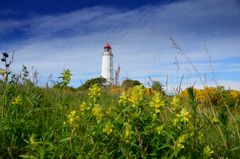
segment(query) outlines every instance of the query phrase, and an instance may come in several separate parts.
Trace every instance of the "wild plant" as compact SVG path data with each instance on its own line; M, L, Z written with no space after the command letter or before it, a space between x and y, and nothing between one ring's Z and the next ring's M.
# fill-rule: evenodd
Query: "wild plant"
M72 75L69 69L64 70L61 74L62 76L59 77L60 81L58 84L61 89L65 88L70 82L71 78L71 74Z
M223 91L225 89L217 89L219 95L218 99L221 99L221 103L217 104L217 106L224 105L225 109L220 108L225 111L218 111L215 107L214 109L214 104L211 100L211 99L210 95L208 91L204 91L204 94L206 98L206 106L210 106L211 110L212 116L210 120L217 128L222 139L222 142L224 146L225 151L225 154L229 154L229 151L235 150L234 151L238 150L236 143L239 143L240 139L239 127L239 123L237 120L236 116L234 116L224 96ZM184 58L197 75L203 87L206 88L208 87L206 80L204 78L197 68L193 63L191 59L186 55L182 49L171 36L170 40L173 46L178 52L179 55ZM225 135L230 133L228 131L226 134L226 129L229 124L227 120L231 118L235 127L235 132L231 134L238 137L237 141L236 141L234 146L230 144L229 143L229 135ZM209 61L210 68L217 88L220 88L217 81L216 76L214 72L212 61L207 49L205 46L205 51L208 57ZM209 120L203 112L202 114L206 120ZM220 117L222 121L220 125L219 120L219 119Z
M12 55L12 59L9 60L8 57L9 59L9 54L7 52L3 52L2 55L1 61L3 62L5 67L4 72L2 72L4 79L4 80L7 84L8 80L8 77L11 72L10 71L10 67L13 61L13 58L14 54Z
M191 87L172 97L162 93L158 86L157 89L147 88L135 81L128 80L124 86L118 88L118 93L113 95L107 88L93 82L85 86L89 87L87 92L81 90L77 91L73 91L66 89L71 79L71 74L70 70L65 70L60 78L60 87L48 88L43 88L32 85L27 82L18 82L8 83L8 88L1 92L0 97L1 102L0 106L1 110L0 135L0 158L116 158L228 158L237 158L239 155L239 148L238 135L236 131L235 122L231 117L225 105L219 96L218 90L207 88L200 90ZM221 94L231 100L240 101L240 91L228 91L222 90ZM233 104L229 109L237 120L239 113L238 105ZM29 74L27 68L23 68L23 73L25 72L27 76L20 76L29 80ZM129 85L133 87L126 89Z

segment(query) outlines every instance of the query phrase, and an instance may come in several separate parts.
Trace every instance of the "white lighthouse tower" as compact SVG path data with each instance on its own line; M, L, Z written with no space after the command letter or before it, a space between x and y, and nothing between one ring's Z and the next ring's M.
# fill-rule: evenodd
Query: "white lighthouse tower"
M112 49L109 43L106 43L105 47L104 45L104 51L102 55L102 65L101 76L106 79L108 84L113 84L114 80L113 75L113 58Z

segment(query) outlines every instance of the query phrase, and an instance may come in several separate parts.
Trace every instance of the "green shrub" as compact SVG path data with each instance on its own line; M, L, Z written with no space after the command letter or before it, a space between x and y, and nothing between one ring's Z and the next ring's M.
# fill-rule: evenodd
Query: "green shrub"
M69 89L41 88L34 85L28 82L22 83L3 83L3 87L1 91L0 98L0 158L200 158L238 158L239 154L239 135L237 129L239 126L239 118L235 121L226 108L221 105L221 107L210 107L209 103L205 102L204 108L198 99L199 91L191 87L185 90L183 95L171 97L161 94L158 89L154 90L149 94L140 82L135 86L125 92L123 90L120 95L114 95L106 91L106 89L96 82L89 87L88 91L70 91ZM239 98L239 91L231 92L227 91L231 98L223 94L223 97L229 100L235 98ZM230 110L235 117L240 116L237 106ZM218 101L213 104L220 104ZM201 101L206 99L201 97Z
M100 86L104 86L106 84L107 80L105 78L101 77L96 77L98 78L93 78L86 81L83 85L78 88L78 89L83 90L87 90L88 89L95 84L99 85Z
M123 81L121 86L126 89L130 88L134 88L133 87L138 85L142 85L142 83L140 83L140 82L136 80L127 79Z

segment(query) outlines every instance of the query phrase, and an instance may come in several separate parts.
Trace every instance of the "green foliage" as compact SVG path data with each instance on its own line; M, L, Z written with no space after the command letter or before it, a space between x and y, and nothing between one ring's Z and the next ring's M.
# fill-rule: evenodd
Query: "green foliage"
M72 75L69 69L67 69L62 72L60 78L59 76L60 81L52 87L57 88L62 88L60 89L66 88L68 84L69 84L71 79L71 75Z
M9 54L7 52L3 52L2 55L1 61L4 63L5 69L0 69L0 75L3 75L4 82L8 82L8 77L11 72L10 69L10 65L11 65L13 60L10 60L9 59ZM13 57L11 58L13 59Z
M95 84L99 85L100 86L105 86L103 85L107 83L105 82L107 82L105 78L99 77L91 79L90 79L86 81L83 85L78 88L81 90L87 90L88 89Z
M45 88L40 88L28 82L20 83L15 82L6 84L0 81L0 117L1 121L0 126L0 158L207 158L237 158L239 155L239 140L238 135L234 127L239 125L239 121L235 122L230 116L225 107L213 107L215 116L211 113L212 109L209 105L203 105L198 99L198 90L191 87L186 90L187 95L183 97L179 95L172 98L162 94L158 90L153 90L151 94L146 93L148 89L139 84L124 92L119 95L114 95L108 92L108 88L103 87L98 83L90 82L88 91L72 91L69 89ZM232 99L238 98L238 92L229 92L225 97L231 96ZM239 114L238 107L234 107L230 110L237 117Z
M65 72L61 73L63 75L59 77L61 79L60 83L60 87L65 87L69 84L71 79L71 75L72 75L69 69L67 69L63 71Z
M142 85L139 81L135 80L127 79L123 81L121 86L126 89L130 88L134 88L133 87L138 85Z

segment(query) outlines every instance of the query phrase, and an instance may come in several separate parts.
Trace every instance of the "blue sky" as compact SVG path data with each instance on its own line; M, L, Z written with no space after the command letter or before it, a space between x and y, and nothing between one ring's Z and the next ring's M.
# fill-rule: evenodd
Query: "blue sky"
M121 68L120 79L123 80L126 78L136 79L146 84L150 77L154 80L160 80L164 85L167 79L168 89L171 90L179 85L181 77L183 76L182 87L184 87L195 84L196 87L201 87L206 84L214 87L216 84L223 85L227 88L240 89L240 0L186 0L172 1L146 0L116 1L105 0L57 1L38 0L32 1L23 0L21 1L1 0L0 5L0 51L15 52L15 57L13 68L14 72L20 72L22 64L39 71L40 84L44 84L51 73L55 81L64 68L69 68L73 75L71 85L77 87L87 79L99 76L101 71L101 56L104 44L108 42L112 45L114 57L114 68L116 69L119 63ZM173 47L172 42L169 37L172 37L183 51L183 54ZM187 59L191 59L190 60L197 72L193 68ZM1 63L0 67L4 67Z

